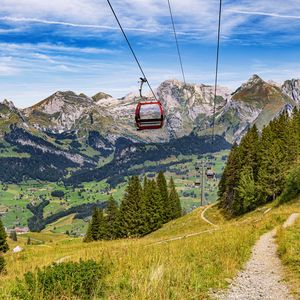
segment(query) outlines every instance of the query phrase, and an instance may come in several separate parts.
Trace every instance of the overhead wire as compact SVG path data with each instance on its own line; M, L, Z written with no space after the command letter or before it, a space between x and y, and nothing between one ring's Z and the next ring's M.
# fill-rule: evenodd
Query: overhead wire
M221 33L221 29L222 9L222 0L219 1L219 6L218 25L217 41L216 60L215 73L214 90L214 94L213 113L213 124L212 128L211 147L211 152L213 152L215 137L215 131L216 115L215 117L216 111L216 105L217 91L218 79L219 65L220 47Z
M107 2L118 24L123 35L136 62L142 74L144 79L146 79L146 82L152 94L156 101L158 101L156 96L149 82L137 57L129 40L122 26L110 1L111 0L107 0Z
M176 44L177 50L180 66L183 79L184 83L185 85L186 83L186 82L184 70L183 65L182 58L179 45L178 38L177 36L175 24L173 16L172 9L171 5L170 0L168 0L168 4L170 15L171 20L173 29L174 36Z

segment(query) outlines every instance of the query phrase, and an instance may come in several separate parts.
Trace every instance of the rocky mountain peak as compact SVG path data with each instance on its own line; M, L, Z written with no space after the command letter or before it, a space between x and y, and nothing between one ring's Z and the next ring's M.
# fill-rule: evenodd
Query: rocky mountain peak
M2 104L6 106L11 110L16 110L16 108L13 102L6 99L4 99L2 103Z
M60 112L63 110L67 110L73 106L78 107L87 107L94 102L90 97L83 94L78 95L71 91L57 91L52 95L29 108L25 109L25 113L29 113L33 111L39 111L46 114L52 115Z
M285 94L294 100L299 107L300 105L300 79L292 79L284 82L281 88L284 94Z
M253 74L255 75L252 75L246 83L242 84L243 85L239 88L242 89L247 89L251 88L256 85L267 84L267 83L260 78L257 74Z
M98 93L93 96L92 95L92 99L96 102L103 99L112 98L112 96L108 94L101 92Z
M272 84L268 83L263 80L257 75L255 74L245 83L232 94L232 98L233 100L245 103L249 105L253 105L257 108L263 108L266 104L271 104L275 106L280 106L291 101L290 97L288 97L282 92L280 88Z

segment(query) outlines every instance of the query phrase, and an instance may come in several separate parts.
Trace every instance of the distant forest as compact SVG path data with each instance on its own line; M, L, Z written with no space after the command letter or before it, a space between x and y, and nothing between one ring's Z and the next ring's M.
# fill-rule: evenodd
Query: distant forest
M99 181L105 179L113 187L124 181L124 177L138 175L142 172L154 172L165 171L177 162L172 162L166 165L159 165L160 161L172 156L187 155L199 155L212 152L210 138L205 136L201 137L193 134L177 139L172 140L167 143L137 143L122 137L117 139L114 147L98 133L93 131L89 133L86 144L95 148L100 153L94 157L88 157L80 152L78 142L76 142L74 135L55 135L57 141L63 141L64 138L72 138L72 142L69 150L62 150L69 154L77 154L82 156L85 162L81 166L72 160L68 159L66 155L59 154L61 150L59 146L34 135L21 128L12 125L10 132L6 133L4 138L6 142L13 146L15 152L28 153L30 157L0 157L0 181L4 183L17 183L31 179L54 182L63 181L65 185L78 185L83 182L87 182L95 180ZM226 149L230 149L231 145L222 136L216 136L214 151L218 151ZM114 151L112 160L103 166L97 168L96 165L100 156L106 157ZM143 170L139 169L132 170L130 168L136 165L141 165L146 161L158 162L158 166L144 166ZM104 153L102 149L97 148L96 141L100 139L110 150ZM25 145L20 144L17 140L26 140L31 142ZM0 143L0 147L5 148L5 145ZM46 152L41 148L48 148Z

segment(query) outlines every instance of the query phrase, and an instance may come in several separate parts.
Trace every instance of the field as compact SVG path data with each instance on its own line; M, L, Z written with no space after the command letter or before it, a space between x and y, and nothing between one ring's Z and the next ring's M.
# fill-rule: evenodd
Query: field
M126 183L118 184L115 188L111 188L105 181L95 182L97 181L83 183L78 187L66 187L61 183L53 183L34 181L29 181L18 184L0 184L0 212L4 225L9 228L13 228L16 226L26 226L28 218L33 214L25 207L30 203L37 204L43 199L50 200L50 204L44 208L44 217L46 217L69 208L75 206L85 203L92 203L98 201L102 202L108 200L111 194L119 203L123 196L126 185ZM200 206L200 188L195 186L196 173L195 169L195 165L198 160L197 156L181 157L171 157L163 161L157 162L146 161L143 165L136 165L131 168L142 168L158 164L164 165L175 161L180 163L168 168L166 175L168 180L171 176L174 178L181 200L183 209L188 212ZM64 233L68 231L78 235L85 233L87 225L86 221L76 219L70 216L67 223L65 220L59 220L47 227L45 231L51 231L57 233ZM204 204L216 201L217 197L217 189L218 179L222 171L228 151L223 151L215 154L214 166L217 176L217 180L206 181L206 200ZM64 192L64 197L58 198L50 195L55 190L59 190ZM150 176L155 176L155 173L144 173ZM187 157L190 161L186 163Z
M249 257L251 248L261 234L282 223L293 212L300 212L300 201L295 202L277 207L273 204L262 207L240 218L227 220L216 206L209 208L205 214L207 218L218 226L209 225L200 216L203 208L196 209L191 213L164 225L161 229L141 239L129 239L114 241L96 242L88 244L82 243L81 238L68 238L63 234L44 233L33 233L18 236L18 242L10 242L11 248L18 244L24 247L24 251L15 254L10 251L6 256L8 273L0 279L1 299L10 299L10 292L13 287L16 277L21 277L27 271L33 271L36 267L51 264L52 262L75 261L92 258L96 260L103 260L109 263L111 272L107 279L106 299L208 299L210 294L214 291L225 287ZM25 245L28 236L42 242L40 245Z

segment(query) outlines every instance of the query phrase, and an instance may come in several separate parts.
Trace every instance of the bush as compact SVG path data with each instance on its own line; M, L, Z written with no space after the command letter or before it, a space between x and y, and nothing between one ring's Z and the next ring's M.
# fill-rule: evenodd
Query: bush
M280 201L283 202L287 202L296 198L300 195L300 166L298 166L298 167L292 170L289 175L286 181L283 193L282 193Z
M81 260L78 262L69 262L51 265L41 269L39 268L34 272L26 272L23 280L18 279L15 287L12 292L12 296L16 297L19 299L29 300L42 299L48 300L65 299L82 299L86 300L91 299L94 297L103 297L106 289L105 278L109 271L107 264L90 260L85 261Z

